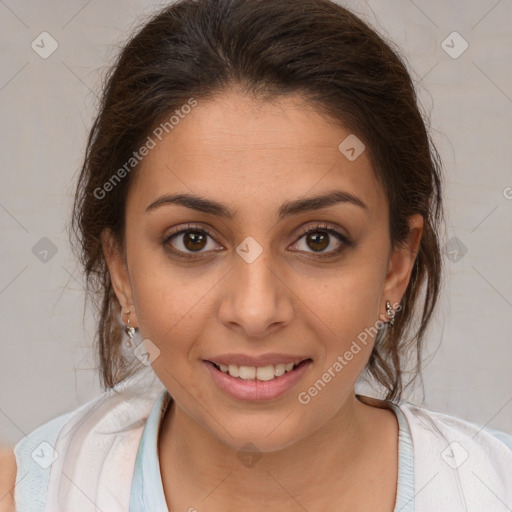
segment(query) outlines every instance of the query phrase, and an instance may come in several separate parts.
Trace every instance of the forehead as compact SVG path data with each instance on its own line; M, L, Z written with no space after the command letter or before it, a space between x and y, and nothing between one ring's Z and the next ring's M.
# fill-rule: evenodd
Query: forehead
M364 150L355 160L351 160L338 148L344 140L357 141L348 129L323 115L299 96L287 96L264 102L237 92L229 92L207 101L198 99L196 106L158 140L154 137L156 144L144 158L130 192L132 205L143 210L161 194L187 193L228 203L241 215L252 215L256 206L260 214L269 211L276 211L285 200L317 195L328 190L342 190L361 198L372 214L378 213L386 204L384 193L374 174L368 154Z

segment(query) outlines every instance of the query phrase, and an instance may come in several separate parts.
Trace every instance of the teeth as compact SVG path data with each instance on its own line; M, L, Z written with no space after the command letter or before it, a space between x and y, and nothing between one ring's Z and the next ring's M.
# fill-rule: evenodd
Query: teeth
M253 379L256 377L257 369L258 368L254 367L240 366L239 369L238 374L239 372L239 378L249 380L249 379Z
M286 371L286 365L282 364L278 364L274 366L274 372L275 376L283 376Z
M239 366L231 364L229 365L219 364L220 370L225 373L227 373L231 376L240 378L246 380L251 380L258 379L256 380L266 381L274 379L275 377L279 377L292 370L292 369L301 362L299 361L295 363L270 365L259 367Z
M239 367L235 365L229 365L228 368L228 372L231 376L235 377L239 377L239 372L240 374Z
M272 380L275 376L275 370L273 365L268 365L268 366L256 368L256 373L255 378L256 376L257 380L261 380L265 381Z

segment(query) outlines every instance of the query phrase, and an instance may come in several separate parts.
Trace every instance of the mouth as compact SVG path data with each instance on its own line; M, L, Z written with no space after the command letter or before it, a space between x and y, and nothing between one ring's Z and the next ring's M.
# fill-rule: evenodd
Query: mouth
M228 366L208 360L202 360L212 380L221 391L233 398L245 401L260 402L276 399L297 385L308 371L313 362L310 357L299 361L288 363L288 371L285 364L269 365L262 367L248 367L233 365Z
M297 362L293 362L261 366L253 366L237 365L233 364L227 365L220 363L216 363L212 361L205 361L215 367L219 371L232 377L243 380L251 380L268 381L280 378L286 374L293 371L313 360L310 357Z

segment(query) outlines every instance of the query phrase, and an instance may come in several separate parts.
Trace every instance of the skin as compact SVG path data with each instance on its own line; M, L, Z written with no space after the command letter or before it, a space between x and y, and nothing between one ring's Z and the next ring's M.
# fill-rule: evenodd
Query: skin
M17 470L15 456L12 447L0 446L0 512L15 512L14 497L14 490Z
M360 402L353 388L371 353L373 338L306 406L298 402L297 394L311 387L364 330L385 317L385 303L398 304L406 290L422 233L423 218L416 214L409 219L410 235L406 248L393 250L389 239L387 198L373 171L367 150L350 162L337 147L351 132L318 112L298 95L263 102L234 89L199 104L146 156L127 196L125 256L106 230L103 235L104 251L117 296L123 308L123 320L139 328L141 339L149 339L161 352L151 365L174 399L163 420L158 445L162 479L169 510L211 511L260 510L392 511L396 500L398 427L393 411ZM297 386L277 399L259 403L232 399L216 386L201 361L229 352L254 354L281 352L312 357L313 363ZM276 211L285 202L333 190L344 190L357 196L368 206L366 210L350 203L339 203L320 210L306 212L278 221ZM176 205L165 205L146 213L147 206L165 193L190 193L225 203L236 215L230 220ZM297 229L327 222L355 243L334 256L319 258L318 248ZM186 229L189 222L208 229L214 235L201 245L184 245L186 236L180 234L166 245L196 255L196 260L174 257L161 245L174 227ZM261 245L263 253L249 265L235 250L248 235ZM237 456L246 443L254 443L259 460L253 466L244 465ZM341 243L332 235L319 253L332 253Z

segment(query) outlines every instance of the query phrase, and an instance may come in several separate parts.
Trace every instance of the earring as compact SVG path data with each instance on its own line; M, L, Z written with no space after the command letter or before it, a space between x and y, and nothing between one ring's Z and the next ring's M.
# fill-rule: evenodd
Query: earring
M130 326L130 318L129 319L128 317L127 324L125 327L126 334L129 336L131 342L133 340L136 330L135 328ZM129 310L125 313L129 315L132 312Z
M387 323L391 325L392 327L394 324L394 317L395 313L393 310L391 305L389 301L386 301L386 311L387 315L390 319Z

